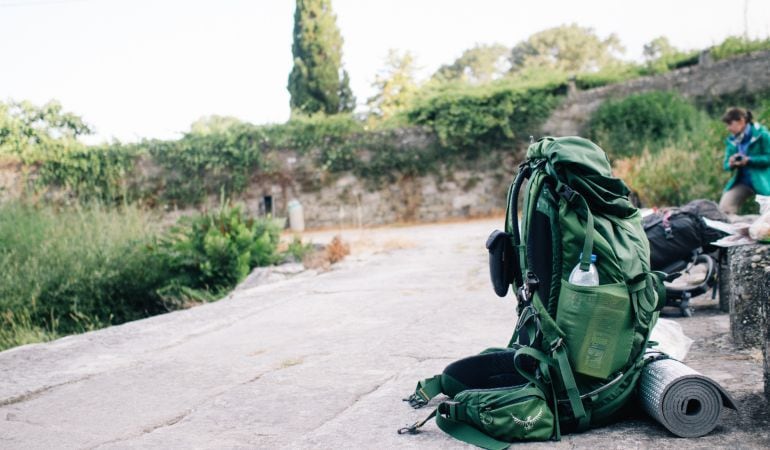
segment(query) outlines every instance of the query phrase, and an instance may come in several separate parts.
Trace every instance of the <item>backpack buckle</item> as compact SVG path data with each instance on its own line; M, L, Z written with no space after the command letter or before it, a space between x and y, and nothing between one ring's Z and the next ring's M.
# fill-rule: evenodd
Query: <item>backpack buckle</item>
M563 344L563 338L560 337L551 342L550 346L550 350L552 353L560 348Z
M419 422L416 423L399 429L398 428L397 432L399 435L404 434L418 434Z
M444 401L438 405L438 414L447 417L457 417L457 408L460 403L456 401L450 401Z
M569 203L572 203L579 194L573 189L569 185L563 184L558 188L557 193Z
M420 395L415 393L406 398L402 400L408 402L411 407L415 409L423 408L428 402Z

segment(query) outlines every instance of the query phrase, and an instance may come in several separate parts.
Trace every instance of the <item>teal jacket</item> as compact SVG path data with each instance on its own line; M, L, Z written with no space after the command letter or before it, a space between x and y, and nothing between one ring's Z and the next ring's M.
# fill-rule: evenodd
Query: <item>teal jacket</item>
M747 152L749 158L749 162L746 167L750 176L753 187L757 194L762 195L770 195L770 135L764 126L757 124L752 124L752 135ZM725 151L724 168L727 171L733 170L733 175L725 187L725 191L731 189L734 185L736 181L738 170L730 168L728 164L729 158L738 151L736 144L729 138L727 138Z

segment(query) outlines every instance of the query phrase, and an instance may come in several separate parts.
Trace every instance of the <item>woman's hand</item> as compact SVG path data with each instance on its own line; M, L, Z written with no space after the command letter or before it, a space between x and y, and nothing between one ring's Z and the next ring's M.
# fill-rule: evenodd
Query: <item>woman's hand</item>
M745 167L749 162L749 157L745 155L739 154L735 154L731 156L728 161L729 168L736 168Z

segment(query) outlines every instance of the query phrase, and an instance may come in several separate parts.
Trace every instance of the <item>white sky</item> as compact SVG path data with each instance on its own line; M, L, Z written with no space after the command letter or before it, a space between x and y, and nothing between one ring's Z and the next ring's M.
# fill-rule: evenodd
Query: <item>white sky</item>
M0 0L0 99L29 100L41 104L53 98L62 102L65 109L80 115L97 130L96 140L115 138L128 142L144 138L176 138L201 116L214 114L234 116L254 123L284 122L289 116L287 81L292 63L291 48L294 0ZM751 37L770 37L770 0L648 0L642 1L506 0L331 0L344 41L343 60L360 105L373 93L370 86L390 47L415 53L423 78L477 43L501 43L510 47L541 29L571 23L594 28L602 38L616 32L627 49L626 59L641 59L642 46L657 36L666 35L675 46L685 49L703 48L744 31L744 1L748 1L748 32Z

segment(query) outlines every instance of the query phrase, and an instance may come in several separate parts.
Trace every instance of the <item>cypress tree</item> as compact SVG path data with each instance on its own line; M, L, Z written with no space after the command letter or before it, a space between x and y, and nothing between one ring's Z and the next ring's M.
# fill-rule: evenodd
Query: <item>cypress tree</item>
M336 24L336 17L331 8L330 0L296 0L292 51L294 59L294 66L289 76L288 89L291 95L290 103L292 110L310 114L321 111L328 114L332 114L344 111L351 111L356 103L349 86L349 79L346 71L341 70L342 38Z

